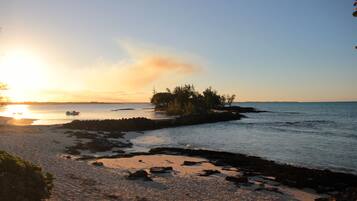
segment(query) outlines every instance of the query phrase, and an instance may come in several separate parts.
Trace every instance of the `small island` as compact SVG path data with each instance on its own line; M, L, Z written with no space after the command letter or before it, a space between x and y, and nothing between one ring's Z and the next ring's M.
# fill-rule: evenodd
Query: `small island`
M187 84L183 86L176 86L173 90L167 89L167 91L158 93L154 92L150 102L155 105L155 109L165 111L169 115L186 115L203 114L212 113L216 110L221 111L225 111L226 106L231 106L236 96L234 95L219 95L218 92L210 87L206 89L201 93L198 92L193 85ZM235 112L239 112L238 110Z
M172 91L168 88L166 92L158 92L154 91L150 101L155 107L155 111L160 112L164 112L168 117L164 119L150 119L138 117L138 118L121 119L113 120L75 120L69 123L64 124L64 128L93 130L110 131L142 131L181 126L208 123L214 123L223 121L238 120L245 117L242 113L252 113L263 112L250 107L231 106L235 98L235 95L219 95L218 92L210 87L206 89L201 93L195 90L193 85L186 84L186 85L175 87Z

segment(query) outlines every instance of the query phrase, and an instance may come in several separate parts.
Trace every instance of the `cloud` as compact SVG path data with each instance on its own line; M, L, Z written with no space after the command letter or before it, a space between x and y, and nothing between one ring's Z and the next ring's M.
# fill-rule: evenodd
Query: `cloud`
M163 77L169 75L173 76L172 78L176 77L180 75L189 75L194 73L198 71L198 67L195 65L186 61L171 56L163 55L152 55L140 58L136 58L135 62L133 64L129 65L123 69L123 74L121 75L123 84L127 85L131 87L142 87L146 86Z
M175 51L147 45L120 41L119 45L125 53L114 62L102 57L91 65L79 67L67 66L57 66L50 76L51 83L43 94L48 94L47 99L53 100L98 101L147 101L152 93L152 87L158 85L167 86L169 81L177 83L201 71L200 67L191 56L180 54Z
M138 45L124 41L126 42L121 41L119 44L128 56L128 58L121 59L115 63L108 63L103 59L102 59L88 71L92 75L88 76L92 78L92 82L100 77L104 78L107 83L119 85L124 88L137 89L143 88L149 86L151 87L154 82L169 78L172 79L177 79L200 72L201 68L197 63L192 61L193 60L173 52L172 50L165 50L159 47Z

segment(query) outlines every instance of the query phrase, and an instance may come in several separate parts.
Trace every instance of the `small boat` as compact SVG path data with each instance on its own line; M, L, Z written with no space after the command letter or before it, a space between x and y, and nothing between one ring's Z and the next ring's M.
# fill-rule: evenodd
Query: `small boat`
M67 111L66 114L68 116L76 116L80 114L80 112L76 111Z

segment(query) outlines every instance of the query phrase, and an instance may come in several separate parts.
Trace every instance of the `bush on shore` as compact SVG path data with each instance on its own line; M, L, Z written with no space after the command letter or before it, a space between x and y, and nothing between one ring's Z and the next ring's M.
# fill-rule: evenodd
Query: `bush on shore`
M5 201L39 201L44 199L49 198L51 190L53 186L53 176L48 173L44 174L41 169L41 168L26 161L18 157L11 155L4 151L0 151L0 200Z

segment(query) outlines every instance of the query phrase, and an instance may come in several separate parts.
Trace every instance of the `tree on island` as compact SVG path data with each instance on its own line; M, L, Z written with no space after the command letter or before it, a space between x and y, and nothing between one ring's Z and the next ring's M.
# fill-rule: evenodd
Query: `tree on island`
M225 97L226 103L230 108L236 96L234 95L236 94L230 95L227 94Z
M167 92L161 92L157 93L155 91L151 99L151 103L155 105L155 109L165 111L169 115L181 115L202 114L212 112L213 109L220 109L227 105L231 105L235 98L235 95L230 96L228 95L224 96L218 94L218 92L210 87L204 90L202 94L195 90L194 86L186 84L187 85L179 86L175 87L172 91L167 88Z

